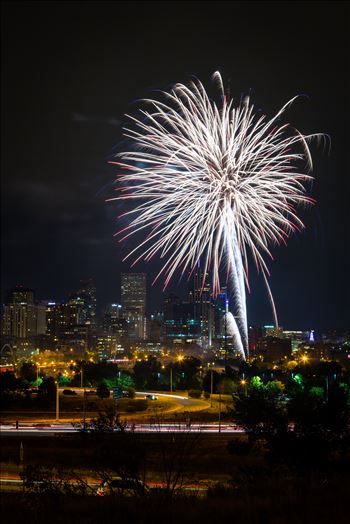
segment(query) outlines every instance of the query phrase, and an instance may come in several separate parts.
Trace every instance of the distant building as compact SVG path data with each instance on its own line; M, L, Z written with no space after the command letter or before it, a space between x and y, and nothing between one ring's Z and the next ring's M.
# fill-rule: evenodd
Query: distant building
M122 273L121 278L121 304L123 308L123 317L127 320L129 327L129 337L136 339L146 339L146 323L145 319L146 311L146 273Z
M58 304L51 302L48 303L46 310L47 334L48 334L54 337L62 337L69 333L71 333L74 326L84 325L81 305L75 301L71 301L67 303ZM85 332L88 328L84 328Z
M34 298L35 294L33 290L19 286L7 291L6 296L6 302L3 309L2 330L2 335L15 338L30 338L38 335L45 334L46 329L45 310L45 306L40 303L35 303Z
M124 349L123 344L121 344L119 339L117 335L111 334L105 334L97 336L96 341L96 352L99 360L104 360L117 359L124 354Z
M291 344L292 350L293 353L297 351L298 351L300 345L307 340L308 340L308 332L303 331L289 330L284 330L283 333L283 337L291 340Z
M79 289L75 292L71 294L69 299L67 303L72 305L76 305L80 307L80 317L79 321L83 324L87 324L94 328L96 324L96 288L92 279L87 280L81 280Z
M273 337L282 338L283 336L283 327L279 326L277 327L273 325L265 325L263 328L263 335L266 337Z
M166 340L170 343L190 343L199 341L201 336L201 325L200 314L198 313L199 305L195 303L172 303L170 309L169 298L168 301L168 306L164 316L165 332Z
M222 288L221 291L214 300L214 337L217 339L223 339L225 336L225 321L226 313L227 295L226 288Z
M259 343L263 336L263 331L261 327L257 327L249 326L248 331L248 335L249 353L250 357L254 357L257 351Z
M125 349L128 336L128 321L122 317L122 306L119 304L111 304L106 309L102 319L102 332L100 332L97 338L97 344L99 348L107 346L108 350L104 350L106 355L109 351L109 356L106 358L116 358L115 354ZM102 351L98 350L99 354Z
M263 357L266 362L277 362L282 359L291 357L291 340L289 339L270 336L262 338L258 343L257 352Z
M211 296L211 288L209 274L203 272L199 265L193 273L188 286L188 303L195 305L194 312L195 320L199 322L200 326L200 336L199 341L202 347L206 348L211 346L214 333L214 308Z
M34 290L20 286L16 286L16 287L11 289L6 292L6 297L5 304L9 304L28 305L34 304L35 294Z
M148 322L148 340L153 343L159 343L162 341L163 329L163 320L158 318L155 318L152 314L151 317L149 321Z

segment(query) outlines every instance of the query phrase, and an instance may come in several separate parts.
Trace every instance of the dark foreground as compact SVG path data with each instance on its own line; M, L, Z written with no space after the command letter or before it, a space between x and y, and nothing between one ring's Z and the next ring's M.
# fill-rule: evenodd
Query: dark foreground
M35 524L99 523L182 524L228 522L252 524L337 523L348 522L350 481L350 465L342 455L324 464L308 461L309 451L298 465L272 460L263 447L246 448L246 436L212 435L189 434L118 435L72 435L54 438L1 438L1 477L18 478L30 468L46 468L46 473L52 471L52 478L43 483L20 485L12 492L1 492L1 522ZM98 495L96 488L100 479L106 474L138 478L151 488L141 492ZM74 472L82 481L90 483L86 491L73 494L66 488L56 489L58 479L66 472ZM91 488L91 478L96 481Z
M312 479L306 479L302 482L281 482L274 479L267 479L262 483L254 484L248 488L225 490L218 489L208 492L207 497L185 496L166 497L160 493L154 493L143 498L111 496L102 497L84 496L52 496L28 497L17 494L2 494L1 501L3 522L25 522L29 524L60 524L72 522L86 524L101 522L106 523L138 523L142 524L167 523L200 523L227 522L260 524L277 523L344 523L348 521L348 486L341 479L324 485L313 483Z

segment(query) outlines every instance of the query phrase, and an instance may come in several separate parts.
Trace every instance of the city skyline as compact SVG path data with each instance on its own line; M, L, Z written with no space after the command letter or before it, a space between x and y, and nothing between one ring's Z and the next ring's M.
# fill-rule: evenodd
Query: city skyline
M180 292L167 291L162 295L163 301L159 303L159 307L155 309L146 306L150 301L149 288L152 292L146 273L132 272L120 273L121 281L112 301L100 303L96 302L96 295L98 290L94 287L93 326L103 322L104 315L112 309L120 308L120 316L122 312L128 319L128 311L132 312L129 318L133 319L132 309L138 314L139 305L133 308L129 304L123 303L123 292L122 275L133 278L141 275L145 277L145 294L142 308L142 312L147 320L151 320L156 315L165 314L169 300L177 299L182 304L190 305L194 303L218 305L223 295L227 298L227 288L223 287L220 294L214 299L208 279L202 293L199 282L202 277L195 274L186 282L186 286L182 288ZM75 288L64 294L59 298L51 296L40 297L34 288L29 287L18 284L11 288L3 290L3 319L5 314L5 306L14 303L21 303L8 298L14 295L31 294L30 304L34 306L47 307L67 305L80 307L84 301L79 295L79 286L82 287L82 283L89 282L94 286L93 279L87 279L77 281ZM278 328L285 332L299 330L304 332L317 333L317 337L331 332L348 333L350 329L346 326L342 328L331 326L317 329L312 325L297 325L279 324ZM249 322L249 329L262 328L275 328L273 322L263 322ZM89 314L90 305L85 313L86 305L83 314L84 322ZM204 313L205 324L209 323L208 314ZM227 300L228 308L233 306L229 296Z
M7 23L3 36L6 52L4 64L3 120L6 132L3 137L3 209L2 290L19 283L36 289L41 298L63 299L81 278L93 278L96 283L98 304L113 302L120 284L120 273L129 271L129 265L120 261L133 244L121 247L113 237L118 228L114 218L121 209L104 201L113 195L114 168L107 164L119 146L124 115L130 108L130 101L148 95L156 87L168 86L178 79L185 81L193 73L208 82L213 70L220 68L233 94L250 91L258 107L269 113L286 99L298 94L306 94L291 111L290 119L304 132L320 131L331 135L332 146L330 155L314 147L316 177L312 194L317 200L317 208L305 214L307 231L291 239L287 250L275 249L271 283L282 326L319 329L348 329L349 310L347 268L349 257L347 204L346 147L348 136L344 114L347 110L345 75L339 74L346 59L345 30L341 25L346 18L339 15L343 7L325 2L300 4L290 9L288 18L282 18L282 11L273 3L252 3L249 10L240 2L230 6L219 2L208 18L208 8L203 6L203 22L193 23L197 16L196 4L189 2L185 20L175 8L172 23L174 28L182 26L182 42L168 39L161 23L167 14L164 8L147 10L140 4L141 17L132 31L130 8L124 3L84 9L85 24L79 24L80 10L77 4L72 5L67 18L66 6L51 6L58 25L65 24L65 36L50 29L50 13L41 5L21 6L20 13L7 4ZM270 307L260 277L253 271L250 275L253 293L247 296L248 324L259 325L272 322ZM185 293L187 282L184 278L178 287L175 281L163 295L159 284L149 292L151 310L158 310L168 292ZM263 44L260 49L246 41L242 23L231 38L226 30L237 17L249 23L252 30L259 35ZM141 60L136 52L142 38L138 32L147 21L153 21L156 29L146 48L150 58ZM298 41L284 46L283 55L275 46L277 39L289 35L294 27L298 27ZM149 281L159 270L159 263L138 264L136 271L147 273ZM119 57L117 50L131 30L134 38ZM322 51L313 43L326 34L331 35ZM31 83L25 86L21 79L26 70ZM223 29L217 30L214 22L220 18ZM90 27L94 27L94 39L88 39ZM112 20L123 20L116 30ZM262 14L266 25L264 29L259 26ZM222 20L220 4L228 15ZM183 57L179 64L174 58L180 53ZM209 35L207 40L197 38L204 33ZM161 37L163 44L161 50L156 46ZM309 37L309 26L316 32ZM98 74L90 74L93 66Z
M212 524L213 518L240 524L323 524L348 522L350 473L350 298L349 56L350 0L205 0L108 0L4 0L1 4L1 124L1 154L0 433L0 513L3 522L33 524L92 523Z

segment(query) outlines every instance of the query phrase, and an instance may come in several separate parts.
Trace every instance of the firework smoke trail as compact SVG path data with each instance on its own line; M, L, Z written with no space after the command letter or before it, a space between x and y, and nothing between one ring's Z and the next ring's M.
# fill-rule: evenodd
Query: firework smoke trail
M140 118L129 116L134 126L123 133L136 144L133 150L120 153L115 163L123 172L120 176L120 195L113 200L142 200L123 216L132 215L129 225L117 234L124 239L137 232L147 232L143 240L125 258L135 256L133 265L142 259L148 261L157 254L165 262L155 281L164 274L166 287L178 268L191 272L201 259L205 273L211 271L214 295L220 292L220 269L225 264L234 295L235 316L229 314L228 329L243 357L247 356L248 344L246 300L245 295L248 284L248 255L252 258L258 270L262 272L274 313L275 324L279 325L268 281L269 272L265 260L266 256L271 257L270 245L284 243L293 231L303 228L303 224L296 214L296 205L312 203L312 199L307 196L304 184L312 178L308 173L313 166L308 144L309 139L323 135L304 135L287 124L279 124L280 117L293 101L291 100L269 121L264 114L254 112L254 107L247 96L237 104L227 99L220 74L215 72L214 77L220 93L219 102L212 102L200 81L194 80L188 85L178 84L168 93L163 92L165 101L145 100L146 108L140 110ZM306 161L306 173L300 171L301 160Z

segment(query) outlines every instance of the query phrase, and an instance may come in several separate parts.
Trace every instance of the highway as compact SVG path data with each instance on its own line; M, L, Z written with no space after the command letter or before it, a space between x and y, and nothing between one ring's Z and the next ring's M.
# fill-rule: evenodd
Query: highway
M160 424L140 423L133 423L126 428L126 432L149 433L192 432L209 433L242 433L245 431L236 425L224 423L220 424L216 423L193 423L189 424L183 423L164 423ZM17 430L14 423L9 424L0 424L0 432L1 436L54 436L60 434L70 434L80 431L69 423L54 423L50 424L36 423L20 423Z
M145 417L150 418L150 413L147 412L139 414L133 414L133 418L138 417L138 422L129 421L126 430L130 432L145 433L187 432L191 431L205 433L241 433L244 431L233 424L221 423L174 423L157 423L141 422ZM0 435L5 436L23 435L34 436L52 436L64 433L73 433L79 431L77 425L73 425L69 420L65 420L60 423L47 420L39 422L31 422L27 421L19 422L17 430L15 422L7 422L0 423ZM147 391L136 391L136 397L140 398L144 398L148 395L153 395L160 399L166 399L171 401L171 406L159 414L181 411L192 413L196 411L202 411L210 407L210 403L206 400L189 398L183 395L170 393L163 393ZM149 401L152 407L157 408L157 400ZM79 388L72 388L79 394L83 394L83 390Z

